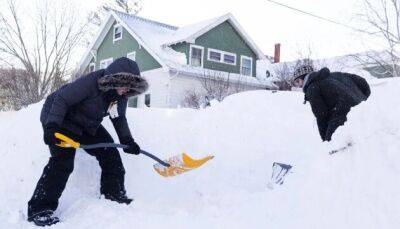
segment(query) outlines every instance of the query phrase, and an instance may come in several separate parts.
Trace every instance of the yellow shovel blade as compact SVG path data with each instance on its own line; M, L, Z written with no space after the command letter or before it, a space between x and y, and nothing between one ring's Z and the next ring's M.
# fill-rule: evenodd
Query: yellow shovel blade
M78 142L76 142L70 138L60 133L55 133L55 137L62 141L58 144L56 144L57 146L65 148L69 148L72 147L76 149L80 147L80 143Z
M174 176L191 170L199 167L205 163L215 157L213 156L208 156L201 159L194 159L188 156L188 155L184 153L170 158L165 161L171 165L170 167L166 167L158 163L153 166L154 168L161 176L168 177Z

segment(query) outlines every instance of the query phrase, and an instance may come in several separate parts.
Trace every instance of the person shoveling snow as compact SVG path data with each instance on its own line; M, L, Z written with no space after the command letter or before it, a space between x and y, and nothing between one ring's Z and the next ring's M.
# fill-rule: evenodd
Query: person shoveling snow
M49 146L51 156L48 163L45 167L31 199L28 203L28 221L32 221L39 226L51 225L59 222L58 217L54 216L54 212L57 208L59 199L66 185L69 176L73 170L76 149L83 149L89 154L96 157L102 170L100 186L100 192L106 199L120 203L129 204L133 201L127 196L124 181L125 170L118 149L122 147L124 152L137 155L143 154L159 162L154 167L155 171L164 177L173 176L197 168L214 157L210 156L196 160L185 154L177 160L168 159L164 161L141 149L132 137L125 114L129 97L144 93L148 87L147 81L140 76L140 72L136 62L124 57L116 60L108 67L81 77L75 81L64 86L47 97L41 112L41 120L44 131L44 142ZM101 123L106 115L110 117L119 139L122 144L116 144L111 136Z
M109 115L121 143L127 145L123 152L134 154L140 154L140 146L133 140L125 115L128 101L128 97L144 93L148 87L147 81L140 76L140 72L136 62L124 57L116 60L108 67L88 74L79 78L73 82L65 85L47 97L43 106L40 119L44 130L44 142L49 146L51 156L48 163L45 167L31 199L28 203L28 221L32 221L39 226L51 225L60 221L53 213L58 205L58 201L66 185L68 178L73 170L75 153L76 149L56 146L61 141L54 136L56 132L64 134L85 144L95 144L101 142L113 143L113 138L101 124L103 117ZM125 171L119 152L116 148L103 148L85 149L88 154L96 157L102 170L100 192L107 199L121 203L130 204L132 199L127 197L124 182Z
M368 99L371 93L370 88L365 79L357 75L340 72L332 72L327 68L323 68L319 71L315 71L311 65L304 65L297 68L294 73L294 82L296 87L302 88L305 95L305 102L309 101L311 105L312 111L317 120L318 128L322 141L330 142L333 134L339 126L342 126L347 120L347 115L350 111L351 108ZM347 143L344 145L340 146L340 150L343 147L352 145L352 143ZM331 149L329 152L330 153L339 149Z

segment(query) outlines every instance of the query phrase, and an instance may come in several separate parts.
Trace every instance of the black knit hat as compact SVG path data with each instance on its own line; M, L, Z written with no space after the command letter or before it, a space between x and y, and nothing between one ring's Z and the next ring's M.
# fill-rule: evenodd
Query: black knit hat
M294 72L294 80L295 80L299 78L303 78L303 80L305 76L310 73L314 71L313 67L310 65L303 65L298 67L297 67Z

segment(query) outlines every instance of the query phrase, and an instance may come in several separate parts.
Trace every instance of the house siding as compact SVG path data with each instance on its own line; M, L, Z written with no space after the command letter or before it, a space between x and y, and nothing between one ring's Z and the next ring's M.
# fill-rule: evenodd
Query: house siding
M103 41L100 45L97 51L96 70L100 69L100 61L106 59L111 58L116 59L120 57L126 57L127 53L136 52L136 61L141 71L146 71L156 69L162 67L137 41L133 38L125 28L123 28L122 39L113 42L113 31L115 23L114 23L109 30L106 36ZM93 57L91 61L86 68L86 73L90 64L95 61Z
M255 77L256 75L256 64L257 56L247 44L245 40L241 37L231 24L227 21L224 22L209 31L196 39L194 45L196 45L204 47L203 60L204 65L203 66L204 68L209 69L222 71L240 74L241 56L245 56L253 58L252 65L252 76ZM208 60L208 52L209 48L219 50L236 54L236 65L232 65L228 64L220 63ZM189 63L190 44L184 42L170 46L176 51L181 52L186 54L187 58L187 63Z
M199 78L194 78L194 77L184 73L182 73L172 79L170 83L171 87L169 93L170 94L169 107L173 108L184 107L184 102L185 98L189 92L196 92L200 96L202 101L207 93L205 89L203 84L203 80ZM266 89L263 87L259 87L247 85L241 86L241 90L245 91L250 90L255 90ZM229 90L229 94L233 94L237 92L233 84Z

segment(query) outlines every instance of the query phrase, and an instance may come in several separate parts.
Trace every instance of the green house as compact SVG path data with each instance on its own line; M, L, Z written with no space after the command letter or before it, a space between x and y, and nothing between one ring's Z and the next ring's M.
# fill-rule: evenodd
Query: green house
M129 104L132 107L178 107L183 106L185 100L189 94L195 94L202 97L217 89L218 85L223 85L226 94L230 94L240 91L270 88L275 86L268 82L263 82L257 79L257 61L266 61L265 56L230 13L222 16L179 28L173 26L117 11L111 10L108 16L81 61L80 66L80 73L86 73L105 68L115 59L124 56L135 60L138 64L142 74L148 81L150 85L147 93L131 100Z

